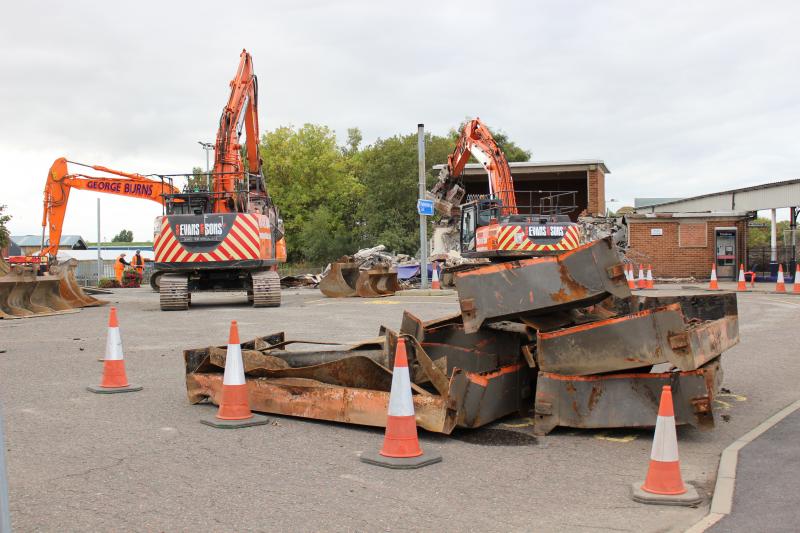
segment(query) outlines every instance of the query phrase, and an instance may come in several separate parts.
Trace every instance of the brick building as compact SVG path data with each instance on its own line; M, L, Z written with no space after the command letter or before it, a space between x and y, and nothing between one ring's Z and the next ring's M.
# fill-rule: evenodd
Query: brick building
M536 203L537 199L536 191L574 191L576 208L568 214L574 221L582 213L593 215L606 215L605 194L605 175L611 173L602 160L576 160L574 161L544 162L513 162L509 163L514 183L518 205L529 205L531 197ZM467 194L487 194L489 191L486 171L481 164L471 163L466 165L463 176L463 181ZM444 165L436 165L432 167L437 171Z
M738 272L738 265L747 261L747 222L754 214L746 212L709 212L703 213L662 213L630 214L625 217L628 227L628 242L632 260L652 263L655 277L692 277L704 279L709 277L712 264L716 263L719 279L734 279Z

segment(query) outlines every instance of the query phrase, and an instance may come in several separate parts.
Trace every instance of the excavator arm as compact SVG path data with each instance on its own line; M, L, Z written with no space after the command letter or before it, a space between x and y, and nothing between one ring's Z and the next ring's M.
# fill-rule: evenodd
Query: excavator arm
M456 144L454 151L448 156L447 164L441 169L437 182L428 195L435 200L436 209L445 216L452 216L453 209L457 209L463 199L465 192L458 182L471 155L480 162L488 174L489 192L491 196L502 201L504 214L517 214L517 208L513 181L508 163L505 156L496 143L488 129L478 117L465 125Z
M252 56L244 49L240 56L240 62L234 79L230 83L231 91L228 102L224 108L220 119L215 146L215 157L213 190L215 194L214 211L223 213L235 211L238 200L237 182L246 181L248 189L251 193L260 190L262 186L261 175L261 161L259 152L258 99L257 79L253 72ZM246 153L247 165L246 170L242 161L240 139L243 128L246 134ZM250 182L249 176L253 176L253 183Z
M73 188L155 201L164 205L164 194L176 194L181 192L171 184L163 181L149 178L140 174L123 172L96 165L84 165L94 170L119 176L118 178L94 177L78 173L70 174L67 167L68 161L64 158L58 158L51 166L45 186L42 226L49 234L49 245L43 247L40 255L57 256L67 205L70 193Z

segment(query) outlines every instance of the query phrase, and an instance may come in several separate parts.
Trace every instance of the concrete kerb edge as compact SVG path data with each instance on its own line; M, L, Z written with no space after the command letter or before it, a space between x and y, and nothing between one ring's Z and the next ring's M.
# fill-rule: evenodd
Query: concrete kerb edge
M685 533L702 533L715 524L725 516L731 513L732 509L739 450L743 448L789 415L800 409L800 399L782 409L748 432L725 448L721 454L716 483L709 513L691 527L687 529Z

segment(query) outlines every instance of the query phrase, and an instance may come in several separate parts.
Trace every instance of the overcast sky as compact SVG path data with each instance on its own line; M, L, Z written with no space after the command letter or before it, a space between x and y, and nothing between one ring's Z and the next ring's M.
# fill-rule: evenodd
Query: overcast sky
M685 196L797 177L796 167L800 134L799 5L795 2L474 2L409 1L141 2L4 2L0 25L0 204L9 204L12 234L40 233L42 188L51 162L58 157L144 173L187 172L206 161L197 140L212 141L242 47L251 51L260 88L261 130L310 122L331 126L343 141L348 127L359 126L367 144L380 137L413 132L420 121L433 133L443 134L467 116L478 116L532 152L534 161L602 158L613 173L607 176L606 196L630 205L636 196ZM137 240L150 240L158 204L76 190L71 197L64 230L95 240L95 198L102 197L104 237L109 239L122 228L132 229Z

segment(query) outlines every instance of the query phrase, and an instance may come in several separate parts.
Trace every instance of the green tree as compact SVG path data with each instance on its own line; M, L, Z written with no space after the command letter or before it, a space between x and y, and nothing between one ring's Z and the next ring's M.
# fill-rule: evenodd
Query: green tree
M352 155L358 152L361 143L363 139L363 136L359 128L356 127L352 128L348 128L347 132L348 136L346 145L341 149L345 155Z
M263 135L261 150L263 169L269 191L281 212L286 232L287 248L290 261L306 260L315 262L330 260L354 251L361 242L360 222L357 217L364 186L355 178L353 161L337 147L335 133L325 126L306 124L300 128L280 127Z
M116 235L112 238L112 242L133 242L133 235L132 231L123 229Z
M7 208L7 205L0 205L0 250L8 246L10 239L10 233L6 225L12 218L10 215L4 213Z
M353 157L357 174L365 190L364 197L360 205L360 219L363 223L363 242L370 246L384 244L390 250L414 255L419 249L419 220L416 209L416 201L418 197L418 171L417 138L416 133L379 140L361 150ZM435 178L432 171L432 166L446 161L448 155L454 147L454 142L451 138L426 134L426 143L427 186L431 186Z
M747 233L748 247L770 246L771 224L770 219L764 218L758 218L752 221ZM789 229L789 221L779 221L777 224L777 246L784 246L784 231Z
M208 186L208 177L207 173L203 171L200 167L193 167L192 171L192 175L187 177L187 187L189 191L207 190Z
M531 152L520 147L510 139L506 133L501 130L496 130L487 125L490 132L496 143L506 156L507 161L512 162L525 162L530 160L531 156ZM450 129L450 136L455 144L466 124L471 119L467 119L461 123L457 129Z

